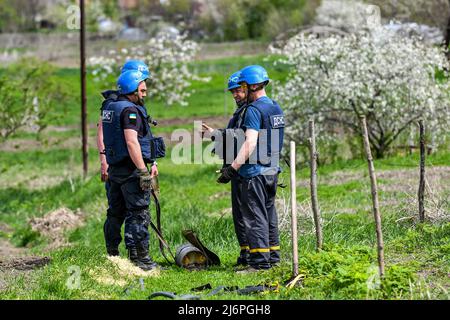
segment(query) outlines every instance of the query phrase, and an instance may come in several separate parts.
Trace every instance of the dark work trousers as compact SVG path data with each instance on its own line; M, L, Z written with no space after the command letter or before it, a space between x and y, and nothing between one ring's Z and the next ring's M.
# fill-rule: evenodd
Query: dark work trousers
M128 249L138 247L148 249L149 245L149 233L148 228L150 221L149 207L150 201L150 195L148 191L144 192L141 188L138 173L136 168L128 166L110 166L108 170L110 185L108 198L110 215L124 220L125 226L125 244Z
M246 234L245 227L242 214L242 203L241 199L242 193L242 177L236 177L231 180L231 191L232 209L232 213L235 231L240 247L240 255L237 263L247 263L247 259L249 250L249 246Z
M124 207L119 210L117 207L115 211L111 210L111 203L110 196L111 182L109 179L105 182L106 196L107 194L108 204L107 215L106 220L103 227L104 233L105 242L107 249L117 249L122 240L121 233L121 229L124 222L126 212L126 208Z
M280 261L280 254L277 211L276 213L275 200L278 178L278 174L274 175L260 175L250 178L242 178L242 213L248 241L250 246L249 265L259 269L265 269L269 268Z

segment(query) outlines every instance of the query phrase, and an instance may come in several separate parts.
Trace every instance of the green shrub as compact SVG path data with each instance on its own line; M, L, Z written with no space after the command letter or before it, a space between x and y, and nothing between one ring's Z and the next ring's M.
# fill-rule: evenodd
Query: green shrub
M18 130L25 127L38 134L58 117L63 115L60 110L64 108L66 99L70 96L69 91L64 88L57 80L55 76L56 69L48 63L40 61L36 59L25 58L7 68L8 69L0 74L0 141L5 140ZM59 108L59 112L53 112Z
M409 283L414 280L414 275L411 269L403 266L395 265L391 265L386 268L386 273L385 277L381 282L378 273L376 252L367 247L359 246L351 247L329 246L319 253L311 253L304 256L299 263L302 267L301 272L305 274L304 286L309 290L321 291L325 298L341 299L351 297L355 299L395 299L400 297L409 291Z

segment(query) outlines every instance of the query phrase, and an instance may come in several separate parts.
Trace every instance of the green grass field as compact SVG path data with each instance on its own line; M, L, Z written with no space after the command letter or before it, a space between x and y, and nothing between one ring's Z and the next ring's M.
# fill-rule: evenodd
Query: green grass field
M414 217L418 213L414 201L417 187L418 155L399 156L376 161L385 245L386 279L377 282L377 262L375 228L371 208L370 187L366 161L357 159L320 166L318 194L323 217L325 248L320 252L315 251L314 225L309 213L309 168L300 167L298 173L297 201L299 208L299 241L300 273L304 276L300 286L289 289L282 284L291 277L291 239L289 229L289 211L279 210L282 254L282 265L267 272L247 275L236 275L232 268L239 250L230 213L229 185L220 185L215 182L218 165L172 164L169 156L159 162L163 231L173 249L185 242L180 232L185 229L195 229L204 243L221 257L221 266L202 271L190 271L167 265L158 251L156 238L152 233L151 248L154 260L168 268L158 275L143 277L145 290L139 286L139 275L123 275L115 264L106 259L102 229L106 211L106 200L104 187L99 178L99 166L95 148L90 148L89 175L85 180L81 176L81 153L79 147L72 144L33 148L34 139L29 133L18 133L12 140L20 144L27 140L30 145L22 151L0 151L0 227L0 240L7 240L28 254L51 256L51 264L31 272L0 272L4 285L0 287L0 299L146 299L151 292L169 291L181 294L193 293L189 289L209 283L214 287L222 285L244 286L262 284L280 285L279 290L246 296L226 292L207 299L450 299L450 223L437 214L433 221L420 225ZM229 116L234 108L232 100L223 90L227 75L245 64L256 63L266 64L273 78L281 80L286 76L286 70L273 70L263 57L248 57L233 60L225 59L194 64L202 75L213 77L210 84L193 83L195 91L188 107L175 106L169 107L160 102L149 102L149 108L156 119L163 119ZM85 221L84 225L65 234L70 246L48 251L49 240L30 229L28 222L30 218L43 216L60 207L81 211ZM444 212L448 219L450 191L450 151L442 150L427 158L429 180L434 202L426 202L429 213ZM63 141L79 137L79 103L75 100L68 106L68 111L54 127L69 126L69 131L46 131L44 138L56 136ZM100 85L89 80L89 122L93 125L98 117ZM77 70L61 69L58 75L78 93ZM278 190L279 208L289 201L289 188ZM181 128L191 128L190 122L155 129L156 133ZM80 272L80 287L70 288L73 267ZM289 168L283 165L282 181L289 185ZM126 258L126 250L121 244L121 255ZM90 136L95 137L95 129L90 129Z
M202 77L211 77L211 81L206 83L199 81L193 81L191 88L193 94L188 98L189 106L185 107L180 105L167 106L163 101L147 101L146 105L155 119L191 118L197 116L221 116L233 114L234 104L232 97L225 90L227 81L230 74L249 64L260 64L271 69L271 78L275 80L283 80L288 72L285 66L279 66L275 68L271 65L275 58L271 57L266 61L265 56L250 56L231 59L218 59L211 63L211 61L201 61L192 64L191 68ZM76 98L71 98L66 105L61 106L61 111L66 110L62 117L59 118L55 125L68 126L78 125L80 116L80 102L78 95L80 90L79 73L78 69L60 69L57 73L63 85L69 88L71 92L75 93ZM89 73L88 75L87 99L89 122L94 123L98 118L102 99L101 91L112 88L102 86L102 83L94 81Z

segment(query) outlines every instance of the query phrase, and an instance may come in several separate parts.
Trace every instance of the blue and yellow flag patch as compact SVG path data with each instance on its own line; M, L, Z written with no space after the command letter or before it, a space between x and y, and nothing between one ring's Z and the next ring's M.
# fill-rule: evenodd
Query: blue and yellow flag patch
M129 115L129 119L134 120L136 120L137 116L137 114L135 113L130 113Z

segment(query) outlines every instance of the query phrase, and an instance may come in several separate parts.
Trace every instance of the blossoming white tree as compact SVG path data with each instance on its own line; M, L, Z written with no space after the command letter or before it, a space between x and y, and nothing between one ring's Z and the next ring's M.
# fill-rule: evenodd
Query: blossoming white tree
M90 58L88 62L92 69L92 73L97 81L104 81L106 86L113 86L116 84L108 79L115 79L120 74L120 70L125 61L131 59L140 59L148 64L151 75L151 84L148 88L148 94L152 97L163 100L169 105L177 103L183 105L187 105L186 99L193 93L188 90L192 80L199 80L208 81L208 79L200 78L188 69L188 63L192 61L199 48L198 43L186 39L186 36L175 36L162 33L156 37L152 38L144 45L134 45L127 49L122 49L118 51L113 50L106 56L98 56Z
M292 70L286 82L279 87L275 96L285 108L290 124L287 133L289 137L301 143L307 135L306 127L310 117L314 117L318 123L319 137L326 140L334 139L338 131L343 128L353 133L360 133L358 117L363 115L367 118L371 145L377 157L383 157L399 136L413 126L419 118L424 119L435 143L447 136L450 122L449 95L449 84L446 77L450 67L442 48L426 45L418 40L400 37L379 26L369 31L362 31L343 36L333 36L322 38L314 36L297 35L289 40L283 49L277 52L285 55L281 62L292 65ZM440 75L440 79L435 78L436 73Z

